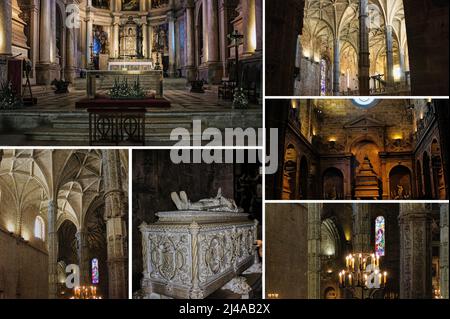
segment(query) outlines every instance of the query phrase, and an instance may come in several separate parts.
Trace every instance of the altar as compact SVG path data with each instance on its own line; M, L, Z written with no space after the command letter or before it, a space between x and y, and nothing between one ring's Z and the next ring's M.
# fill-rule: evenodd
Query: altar
M149 71L154 70L154 64L152 60L150 59L134 59L130 60L120 59L111 59L108 63L108 71Z

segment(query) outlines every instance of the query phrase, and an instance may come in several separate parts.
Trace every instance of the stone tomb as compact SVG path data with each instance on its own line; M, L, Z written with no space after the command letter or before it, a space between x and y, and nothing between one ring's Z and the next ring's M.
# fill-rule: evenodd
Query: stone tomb
M208 296L228 283L252 266L257 258L257 253L255 244L257 233L257 222L249 219L247 214L241 212L229 211L181 210L157 213L159 220L154 224L143 223L140 227L143 240L143 276L142 285L144 293L144 298L159 298L163 296L171 298L200 299Z

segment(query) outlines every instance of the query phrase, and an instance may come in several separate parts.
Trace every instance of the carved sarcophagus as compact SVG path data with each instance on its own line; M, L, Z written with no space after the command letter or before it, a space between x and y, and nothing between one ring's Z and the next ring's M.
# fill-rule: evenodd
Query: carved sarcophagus
M152 294L161 295L174 298L197 299L206 297L223 286L232 279L254 264L256 251L255 244L257 233L257 222L249 220L248 215L240 212L220 211L209 211L179 210L181 211L163 212L157 213L159 220L153 224L143 223L140 227L143 243L143 276L142 285L146 298L150 298Z

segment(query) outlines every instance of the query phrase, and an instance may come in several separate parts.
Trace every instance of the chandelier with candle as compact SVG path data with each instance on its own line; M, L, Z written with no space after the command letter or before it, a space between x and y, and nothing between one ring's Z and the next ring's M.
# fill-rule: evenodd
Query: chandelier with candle
M364 299L366 295L370 298L378 291L386 287L387 277L387 272L380 269L380 256L375 254L363 253L358 253L354 254L349 254L346 258L346 268L339 273L339 288L351 290L354 296L355 296L357 288L361 290L361 299Z
M98 296L97 293L97 287L93 286L80 286L82 287L78 287L74 288L74 295L69 299L102 299L102 297Z

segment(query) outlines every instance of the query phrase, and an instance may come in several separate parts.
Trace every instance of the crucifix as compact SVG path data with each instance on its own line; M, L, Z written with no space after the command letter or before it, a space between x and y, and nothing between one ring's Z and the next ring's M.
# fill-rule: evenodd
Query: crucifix
M232 42L231 47L235 47L235 63L236 85L237 89L240 85L239 76L239 47L241 43L242 45L242 39L245 37L236 30L235 30L230 34L229 33L228 37Z

